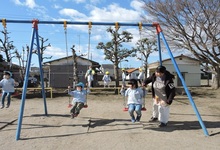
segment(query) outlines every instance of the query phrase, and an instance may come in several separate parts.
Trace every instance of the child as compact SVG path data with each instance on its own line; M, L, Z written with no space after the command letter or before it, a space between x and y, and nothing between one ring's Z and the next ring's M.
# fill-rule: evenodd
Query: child
M91 88L93 79L93 73L92 66L89 66L89 69L87 71L85 75L85 79L87 79L88 84L88 88Z
M124 68L122 70L122 85L125 85L126 84L125 80L126 82L126 72Z
M82 82L78 82L80 83L76 84L76 90L72 91L69 89L72 87L68 86L68 94L72 96L73 96L73 100L72 101L73 106L71 110L70 109L71 117L72 118L77 117L80 112L80 111L84 106L86 103L86 94L89 93L85 90L84 89L84 84Z
M108 71L107 71L105 75L104 75L102 79L104 82L104 89L107 85L109 88L109 83L111 82L111 78Z
M144 73L142 69L140 68L139 67L139 71L138 80L140 85L142 85L142 83L144 79Z
M16 86L18 85L17 81L16 83L12 77L12 73L9 71L4 71L4 75L2 80L0 81L0 85L2 88L2 96L1 103L1 107L0 107L1 109L5 107L4 106L5 97L7 97L7 103L6 108L9 108L11 100L11 94L15 91L14 88L15 84Z
M125 97L126 95L127 99L128 110L131 117L131 120L133 123L137 121L138 123L140 120L142 115L141 112L143 101L142 99L144 95L143 96L143 91L142 89L138 87L138 83L136 79L131 79L128 83L129 87L125 92ZM135 111L137 115L135 119L134 112Z

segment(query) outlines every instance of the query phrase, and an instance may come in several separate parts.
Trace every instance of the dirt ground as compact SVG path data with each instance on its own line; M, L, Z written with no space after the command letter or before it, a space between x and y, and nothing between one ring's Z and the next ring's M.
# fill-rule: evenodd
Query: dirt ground
M83 108L78 118L70 119L68 105L70 97L66 95L53 98L54 99L47 98L48 117L44 115L44 106L42 98L26 98L25 103L24 115L20 135L20 139L16 142L17 123L20 110L20 99L12 98L12 102L10 108L5 108L0 110L0 150L7 150L67 150L71 149L78 150L131 150L144 149L183 150L199 150L203 149L216 150L220 148L220 90L215 91L205 88L196 88L191 90L194 101L210 136L205 136L194 110L187 96L181 95L176 96L175 100L171 106L170 120L167 127L163 128L158 128L156 123L149 123L148 121L151 116L152 108L151 109L152 102L150 92L146 98L146 105L147 111L142 111L142 118L140 123L131 123L128 113L123 111L123 97L120 95L88 95L88 108Z

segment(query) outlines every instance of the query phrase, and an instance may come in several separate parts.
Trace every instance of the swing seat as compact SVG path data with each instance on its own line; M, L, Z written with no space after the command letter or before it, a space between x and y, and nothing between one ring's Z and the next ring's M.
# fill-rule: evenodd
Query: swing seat
M72 106L72 104L70 104L69 103L68 108L71 108Z
M82 107L84 108L88 108L88 105L87 104ZM68 108L71 108L72 106L72 104L70 104L69 103Z
M124 110L122 111L128 111L128 108L126 107L122 109Z
M145 111L148 110L144 107L143 106L141 110L143 111Z

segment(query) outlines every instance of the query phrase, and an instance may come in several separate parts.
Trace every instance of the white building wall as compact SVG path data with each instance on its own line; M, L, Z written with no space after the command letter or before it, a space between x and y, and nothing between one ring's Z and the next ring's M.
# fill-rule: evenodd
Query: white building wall
M185 82L187 86L200 86L201 85L200 78L201 80L201 75L199 74L193 73L195 74L189 73L187 74L185 74Z
M178 60L177 63L179 69L182 74L184 74L185 79L184 79L187 86L200 86L201 84L200 79L201 81L201 76L200 65L197 61L196 63L187 59L188 60ZM174 83L176 87L177 85L178 75L176 70L175 70L174 66L171 61L170 61L163 63L164 67L165 65L167 69L171 73L175 75Z

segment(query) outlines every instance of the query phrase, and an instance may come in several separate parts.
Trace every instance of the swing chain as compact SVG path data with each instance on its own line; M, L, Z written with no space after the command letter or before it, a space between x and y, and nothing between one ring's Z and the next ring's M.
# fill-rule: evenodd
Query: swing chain
M2 19L2 24L5 29L6 29L6 24L7 26L6 22L6 19Z

